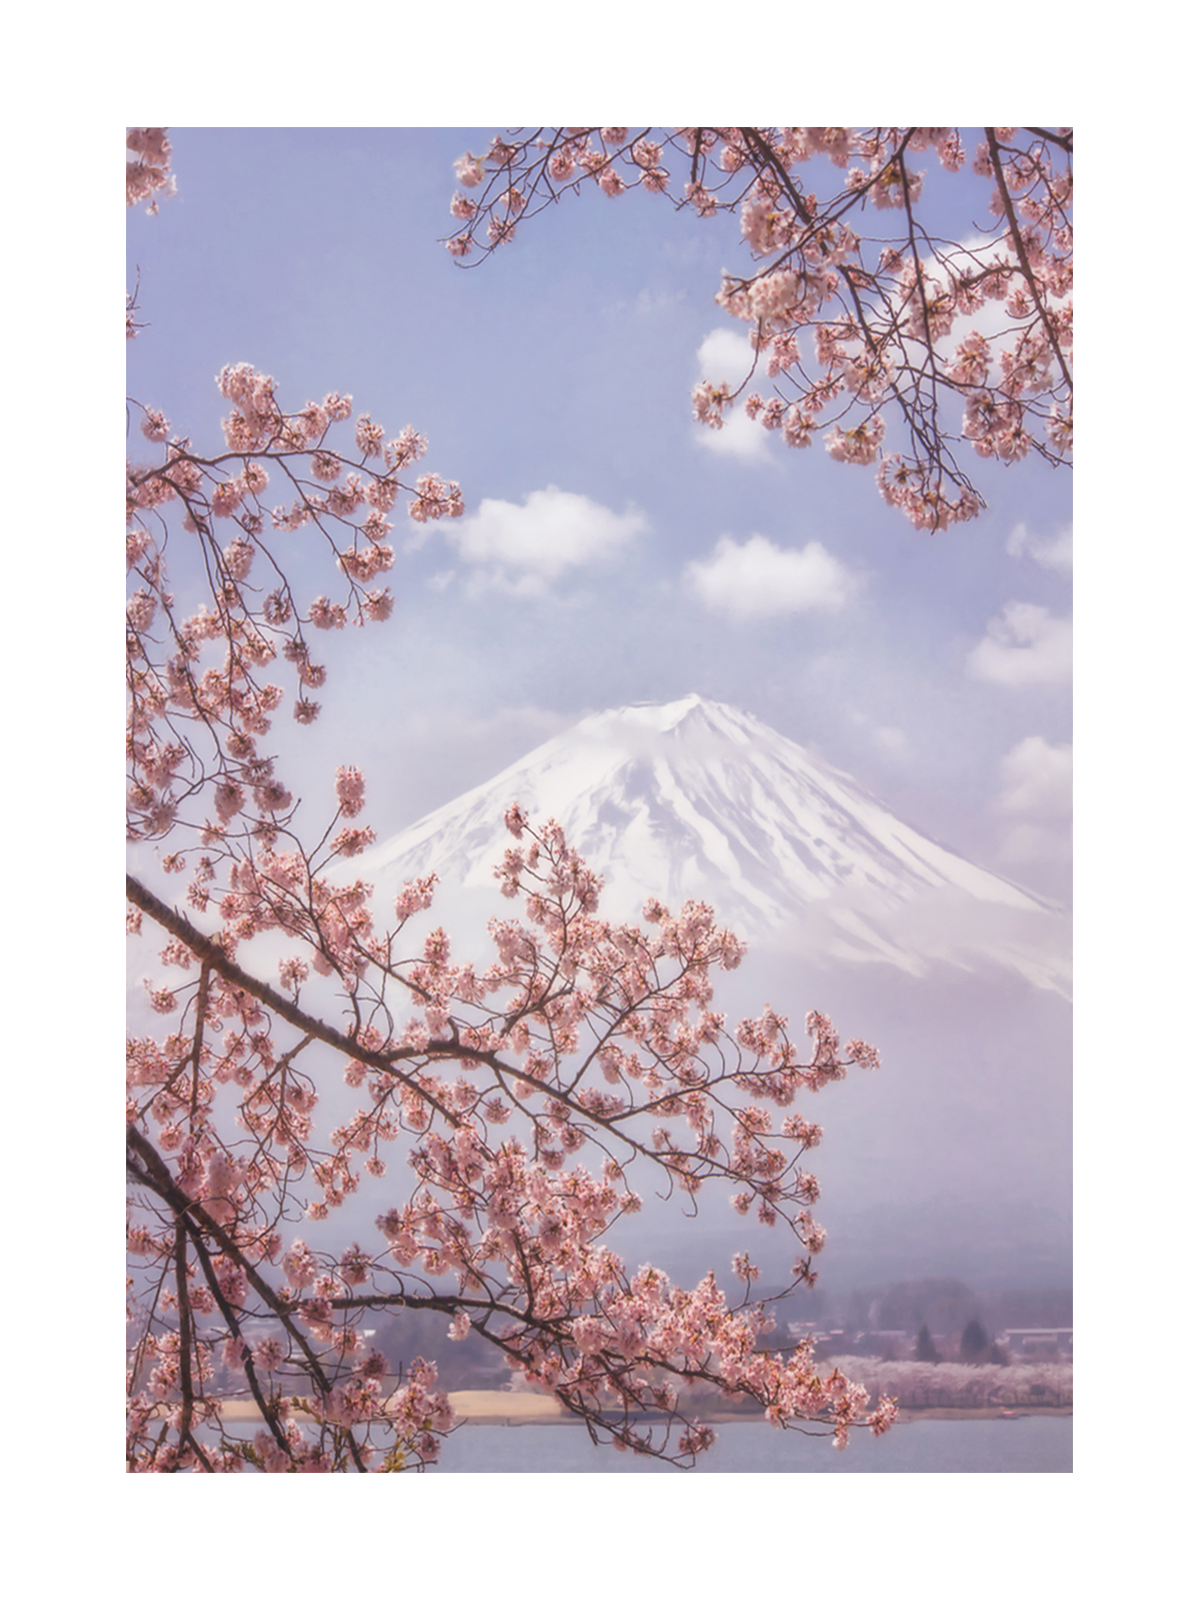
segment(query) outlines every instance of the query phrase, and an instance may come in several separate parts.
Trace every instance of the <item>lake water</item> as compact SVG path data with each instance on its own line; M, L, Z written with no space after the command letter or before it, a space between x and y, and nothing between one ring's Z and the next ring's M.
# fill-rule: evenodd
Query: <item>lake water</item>
M694 1469L701 1472L744 1473L846 1472L853 1473L1070 1473L1072 1469L1072 1418L1023 1416L1010 1420L914 1421L895 1425L887 1435L877 1439L866 1433L853 1433L846 1451L837 1452L830 1441L773 1429L764 1422L727 1423L719 1427L717 1445ZM610 1445L593 1446L583 1426L526 1424L521 1426L473 1425L463 1426L445 1442L435 1473L568 1473L679 1472L669 1465L617 1451Z

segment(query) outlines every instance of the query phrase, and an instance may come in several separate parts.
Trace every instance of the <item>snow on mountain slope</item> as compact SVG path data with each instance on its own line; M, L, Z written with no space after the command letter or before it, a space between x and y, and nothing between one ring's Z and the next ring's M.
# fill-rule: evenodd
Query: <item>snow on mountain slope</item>
M846 776L746 713L693 695L665 705L634 705L590 717L355 861L356 874L374 883L382 906L409 880L436 871L441 882L432 913L457 934L466 911L481 928L489 915L512 912L498 897L494 869L511 843L502 817L515 799L536 823L553 816L568 840L606 880L599 911L611 919L636 919L650 895L676 909L687 898L708 900L723 921L754 945L788 949L810 961L883 961L920 975L936 960L971 969L994 962L1014 968L1035 984L1066 994L1069 982L1068 919L1059 908L954 854L906 825Z

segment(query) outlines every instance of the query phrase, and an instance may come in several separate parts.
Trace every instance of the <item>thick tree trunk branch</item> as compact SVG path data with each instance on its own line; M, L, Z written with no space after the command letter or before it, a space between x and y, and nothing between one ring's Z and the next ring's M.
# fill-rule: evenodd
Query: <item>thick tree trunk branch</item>
M404 1079L407 1085L456 1127L461 1119L407 1075L397 1071L397 1061L415 1056L416 1052L383 1053L360 1046L352 1035L341 1032L303 1010L273 987L248 973L229 957L217 942L194 927L187 918L164 903L136 879L127 874L127 899L183 944L207 966L308 1036L319 1040L347 1057ZM490 1062L493 1058L486 1054L455 1048L444 1053L462 1054Z

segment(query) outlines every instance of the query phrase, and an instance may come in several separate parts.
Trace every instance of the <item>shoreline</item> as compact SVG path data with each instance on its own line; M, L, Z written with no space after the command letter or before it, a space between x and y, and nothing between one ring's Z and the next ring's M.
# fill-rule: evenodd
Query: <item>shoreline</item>
M550 1394L520 1394L504 1390L458 1390L448 1394L458 1424L472 1426L582 1426L581 1419L565 1411ZM921 1421L1018 1421L1026 1417L1073 1417L1072 1406L1019 1406L1007 1408L900 1407L895 1426ZM760 1412L728 1410L708 1413L695 1419L717 1427L735 1423L764 1422ZM252 1400L226 1400L223 1410L227 1421L250 1421L260 1416Z
M1071 1418L1073 1414L1073 1406L1016 1406L1005 1410L994 1408L945 1407L909 1408L901 1407L897 1415L896 1424L926 1420L948 1421L963 1420L994 1420L1013 1421L1028 1417L1048 1417Z

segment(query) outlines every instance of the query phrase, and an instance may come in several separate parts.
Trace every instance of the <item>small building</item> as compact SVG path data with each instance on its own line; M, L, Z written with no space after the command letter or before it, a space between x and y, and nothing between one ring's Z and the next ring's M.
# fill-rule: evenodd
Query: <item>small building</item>
M1033 1328L1029 1329L1007 1329L998 1335L996 1343L1012 1357L1018 1357L1025 1360L1050 1359L1071 1359L1073 1355L1073 1328Z
M878 1329L858 1332L854 1337L852 1347L855 1354L870 1355L894 1359L906 1357L910 1352L914 1335L903 1330Z

